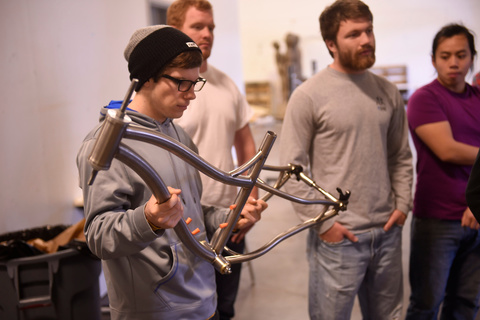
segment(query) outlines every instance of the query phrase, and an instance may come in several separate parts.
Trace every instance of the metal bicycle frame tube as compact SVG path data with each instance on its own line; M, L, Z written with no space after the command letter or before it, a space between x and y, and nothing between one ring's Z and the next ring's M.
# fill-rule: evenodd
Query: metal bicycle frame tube
M258 161L252 161L253 169L250 175L234 177L229 173L224 172L211 165L187 147L168 136L152 130L132 126L127 128L124 133L124 137L145 142L166 149L210 177L225 183L241 187L236 203L237 207L231 212L227 222L230 228L226 228L220 231L220 235L214 238L210 244L205 243L199 244L190 234L185 223L182 219L174 230L185 245L197 255L215 264L215 259L220 259L220 268L224 268L224 259L232 263L238 263L250 260L262 255L269 251L280 242L299 232L333 216L322 214L301 224L278 236L271 242L252 254L241 257L235 256L220 258L224 247L239 217L253 185L265 190L271 195L276 195L293 202L305 204L321 204L329 206L341 207L342 203L327 192L322 190L328 199L305 199L294 196L275 188L280 187L289 179L280 177L280 182L274 188L268 185L258 178L259 173L262 169L275 138L274 134L268 131L256 157ZM150 188L159 202L165 202L170 196L168 190L160 176L154 171L148 163L127 146L120 144L118 153L115 157L129 166L140 175ZM268 167L272 170L288 170L289 167ZM256 183L253 176L257 176Z
M147 184L158 201L163 202L170 198L170 194L166 185L152 166L133 150L120 141L125 138L141 141L160 147L177 156L211 178L226 184L233 185L241 188L235 202L235 206L228 215L227 222L227 227L215 234L211 243L205 241L199 242L192 236L183 218L177 225L174 230L182 242L196 255L212 263L216 269L223 274L230 273L230 264L243 262L254 259L266 253L282 241L305 229L310 227L335 215L341 210L346 210L349 194L348 190L344 195L339 188L340 200L336 198L321 188L311 179L298 170L298 166L290 165L282 167L266 166L265 162L276 138L276 134L272 132L267 132L257 154L245 164L238 168L227 173L216 168L180 142L168 136L153 130L129 125L132 120L125 114L126 106L136 85L134 78L120 110L108 112L89 159L93 169L89 184L93 183L97 172L101 170L108 170L114 157L134 170ZM324 211L314 218L306 221L280 234L259 249L249 254L238 254L227 257L222 257L222 252L239 218L250 193L254 185L268 192L264 197L265 201L273 195L295 202L303 204L322 204L326 206ZM291 195L278 189L291 177L292 173L298 178L317 190L324 195L326 199L305 199ZM273 187L267 184L258 178L262 169L280 171L280 176ZM248 175L239 175L249 170ZM334 207L327 211L330 206Z
M249 195L262 168L275 139L276 135L272 132L268 132L258 152L258 161L252 162L252 168L249 176L234 177L208 164L205 160L201 161L199 156L187 147L175 140L158 132L142 128L132 127L127 127L123 134L123 137L145 142L164 148L200 170L223 181L242 187L237 198L235 210L229 214L227 222L228 224L210 244L206 243L201 244L192 236L191 236L185 221L181 220L174 229L177 234L183 243L198 256L205 259L213 264L222 273L229 273L229 268L224 257L221 254L238 220ZM115 157L130 167L142 178L149 187L157 200L161 203L167 201L171 195L162 179L144 159L124 144L120 143Z

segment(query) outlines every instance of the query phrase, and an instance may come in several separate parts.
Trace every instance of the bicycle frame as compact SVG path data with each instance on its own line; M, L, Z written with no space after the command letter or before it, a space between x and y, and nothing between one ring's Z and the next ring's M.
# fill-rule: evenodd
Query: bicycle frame
M281 167L267 166L265 162L276 138L276 134L272 132L267 132L255 156L245 164L236 169L229 172L225 172L216 168L180 142L168 136L153 130L129 125L132 120L124 113L138 80L134 79L119 110L109 110L104 122L100 133L89 159L93 169L89 184L93 183L98 170L108 170L114 157L124 163L137 173L149 187L157 201L161 203L168 200L170 196L167 187L157 172L139 155L133 150L121 142L122 139L132 139L145 142L164 149L172 153L211 178L223 183L240 187L234 205L227 216L227 226L216 231L210 242L205 241L199 242L194 237L183 219L174 227L174 231L183 243L196 255L210 262L222 274L231 273L230 267L232 263L239 263L251 260L261 256L269 251L282 241L333 216L346 209L350 192L344 192L337 188L340 196L336 198L321 188L312 180L302 172L302 166L290 165ZM295 202L305 204L320 204L325 205L325 210L316 217L299 224L276 236L272 240L253 252L242 254L234 252L227 248L226 244L232 233L250 193L255 186L268 192L261 198L266 201L273 195ZM303 199L279 190L292 175L303 181L323 194L326 199ZM278 179L273 187L258 178L262 169L280 172ZM233 255L222 256L223 249Z

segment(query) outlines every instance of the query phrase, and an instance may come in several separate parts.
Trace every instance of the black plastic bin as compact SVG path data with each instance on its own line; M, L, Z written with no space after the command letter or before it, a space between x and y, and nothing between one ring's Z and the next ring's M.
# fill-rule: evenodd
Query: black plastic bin
M51 254L45 254L0 261L0 319L11 320L47 320L51 319L62 320L101 320L99 280L101 269L100 260L73 248L68 248Z

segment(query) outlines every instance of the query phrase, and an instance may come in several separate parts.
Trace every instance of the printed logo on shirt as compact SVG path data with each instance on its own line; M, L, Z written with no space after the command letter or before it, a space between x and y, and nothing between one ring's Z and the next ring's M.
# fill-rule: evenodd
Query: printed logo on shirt
M382 98L377 96L376 98L377 108L378 110L382 111L386 111L386 109L387 109L385 104Z

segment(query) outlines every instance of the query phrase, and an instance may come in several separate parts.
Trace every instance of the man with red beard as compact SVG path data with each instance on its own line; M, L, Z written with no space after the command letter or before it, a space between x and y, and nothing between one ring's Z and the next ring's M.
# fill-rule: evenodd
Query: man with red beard
M368 71L375 61L375 39L373 31L373 17L367 5L357 0L338 0L324 10L319 19L322 36L333 60L330 65L306 81L293 92L288 104L281 134L281 163L294 163L310 169L311 176L328 191L333 192L338 186L352 191L347 210L310 231L308 240L309 278L309 311L311 319L350 319L355 298L358 294L363 319L401 319L403 292L401 245L402 227L411 208L412 158L408 142L408 131L405 110L402 98L396 86L386 80ZM292 181L286 187L288 192L307 198L319 196L300 182ZM304 220L314 217L325 208L321 206L309 206L294 204L295 211Z

